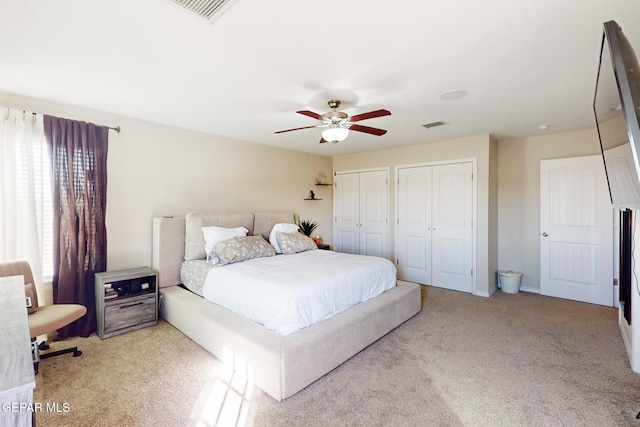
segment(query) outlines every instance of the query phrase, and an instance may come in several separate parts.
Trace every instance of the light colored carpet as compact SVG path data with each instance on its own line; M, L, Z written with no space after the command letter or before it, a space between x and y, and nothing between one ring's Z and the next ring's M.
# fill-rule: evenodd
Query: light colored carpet
M499 292L488 299L436 288L423 287L423 309L419 314L307 388L281 403L244 381L246 369L229 371L226 366L163 320L156 326L101 340L94 336L53 343L52 349L77 344L84 353L79 359L67 355L42 361L36 381L35 402L68 404L68 411L37 413L39 426L211 426L216 425L285 426L640 426L635 417L640 410L640 376L631 371L617 323L618 310L524 293L512 295Z

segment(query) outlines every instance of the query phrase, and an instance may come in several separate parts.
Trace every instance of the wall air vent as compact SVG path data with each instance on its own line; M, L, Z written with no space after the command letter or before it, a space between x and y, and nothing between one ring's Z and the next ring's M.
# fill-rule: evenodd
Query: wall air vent
M443 121L436 121L431 123L423 124L422 126L428 129L440 126L446 125L447 123Z
M210 23L212 23L227 11L237 0L168 0L171 2L195 14Z

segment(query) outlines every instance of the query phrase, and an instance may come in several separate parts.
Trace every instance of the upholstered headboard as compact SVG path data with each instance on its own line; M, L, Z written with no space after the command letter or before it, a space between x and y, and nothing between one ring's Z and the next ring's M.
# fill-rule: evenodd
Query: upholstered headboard
M173 286L181 283L180 274L180 266L185 259L204 259L206 255L204 249L204 239L201 228L207 226L234 227L242 226L248 229L250 235L262 235L267 241L274 225L278 223L295 223L295 215L291 212L262 212L212 212L190 213L183 217L159 217L153 218L153 256L152 265L159 272L159 287Z
M213 226L226 227L224 228L245 227L248 231L248 235L253 235L254 221L254 214L245 212L215 213L190 213L185 216L185 249L184 260L193 260L206 258L205 243L202 227Z

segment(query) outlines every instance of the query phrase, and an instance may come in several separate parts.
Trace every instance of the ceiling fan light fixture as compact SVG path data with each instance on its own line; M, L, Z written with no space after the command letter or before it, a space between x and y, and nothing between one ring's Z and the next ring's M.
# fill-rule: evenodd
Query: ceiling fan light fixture
M320 123L314 126L306 126L274 132L277 134L315 127L323 128L321 143L328 142L337 143L345 140L348 136L350 130L378 136L386 134L386 130L373 127L356 124L355 122L391 115L391 112L385 109L380 109L350 116L343 112L336 110L340 104L340 100L330 100L329 105L333 110L323 114L319 114L309 110L298 110L296 113L318 120Z
M340 126L332 125L332 126L322 131L322 136L324 140L335 143L340 142L344 140L348 137L349 131L348 129Z

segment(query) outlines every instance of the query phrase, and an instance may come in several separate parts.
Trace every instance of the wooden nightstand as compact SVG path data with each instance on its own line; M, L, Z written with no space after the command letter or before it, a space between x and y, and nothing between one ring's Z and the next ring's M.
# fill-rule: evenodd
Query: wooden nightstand
M158 278L157 271L146 267L134 269L96 273L95 278L97 329L98 336L102 339L133 330L149 326L156 325L158 318Z

